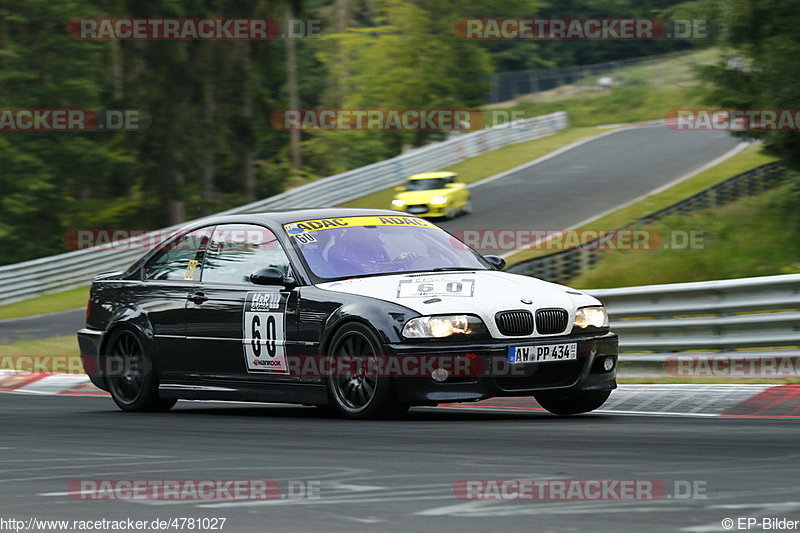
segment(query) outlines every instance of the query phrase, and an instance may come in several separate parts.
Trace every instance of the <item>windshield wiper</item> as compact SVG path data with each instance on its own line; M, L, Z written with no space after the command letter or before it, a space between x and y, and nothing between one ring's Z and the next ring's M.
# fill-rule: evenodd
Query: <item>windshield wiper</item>
M468 271L485 270L480 268L460 267L437 267L430 270L434 272L451 271Z

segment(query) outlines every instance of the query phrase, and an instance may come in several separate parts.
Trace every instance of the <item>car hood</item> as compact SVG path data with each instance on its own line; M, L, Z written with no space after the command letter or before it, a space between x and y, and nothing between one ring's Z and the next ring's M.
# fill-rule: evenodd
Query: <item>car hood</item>
M499 311L528 309L533 312L543 308L563 308L568 312L570 325L574 320L575 312L579 307L601 305L597 299L579 291L531 277L496 271L477 271L416 273L358 278L318 284L321 289L374 298L402 305L424 315L432 315L456 313L477 315L482 318L493 338L508 338L499 332L493 316ZM554 336L535 333L532 337Z
M424 204L429 202L433 198L437 196L448 196L452 191L448 189L434 189L436 190L413 191L397 192L394 199L399 199L403 201L407 204Z

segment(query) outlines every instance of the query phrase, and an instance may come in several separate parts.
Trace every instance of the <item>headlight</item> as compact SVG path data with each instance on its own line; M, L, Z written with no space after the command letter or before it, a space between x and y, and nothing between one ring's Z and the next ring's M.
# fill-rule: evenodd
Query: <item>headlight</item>
M482 320L476 316L468 315L441 315L439 316L427 316L419 317L409 320L405 325L402 332L403 336L407 338L442 338L454 335L471 335L486 331Z
M436 196L430 200L430 204L435 205L439 205L447 203L448 199L446 196Z
M393 206L398 207L402 207L406 204L405 203L403 200L395 199L391 202Z
M609 326L609 322L607 312L603 306L593 306L591 307L584 307L577 310L575 317L574 326L581 328L605 328Z

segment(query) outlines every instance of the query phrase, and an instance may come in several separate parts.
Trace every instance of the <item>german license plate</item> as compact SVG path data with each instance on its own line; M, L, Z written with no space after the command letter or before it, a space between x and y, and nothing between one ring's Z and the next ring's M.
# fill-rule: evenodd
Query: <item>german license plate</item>
M509 362L513 364L522 363L535 363L555 361L577 360L577 343L570 343L568 344L561 344L541 345L517 347L508 347Z

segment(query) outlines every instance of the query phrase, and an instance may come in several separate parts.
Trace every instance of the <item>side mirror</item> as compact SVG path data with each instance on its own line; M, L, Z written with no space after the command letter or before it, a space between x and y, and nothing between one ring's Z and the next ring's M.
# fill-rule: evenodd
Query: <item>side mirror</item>
M405 186L401 185L394 187L394 191L400 192L405 191Z
M458 184L456 183L447 183L445 186L445 188L454 188L458 186Z
M284 277L281 271L276 268L271 267L269 268L261 269L251 274L249 278L252 283L258 285L277 285L282 286L286 285L288 280Z
M504 270L506 266L506 261L502 258L498 256L492 255L486 255L482 257L496 269L499 270Z

